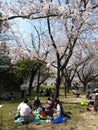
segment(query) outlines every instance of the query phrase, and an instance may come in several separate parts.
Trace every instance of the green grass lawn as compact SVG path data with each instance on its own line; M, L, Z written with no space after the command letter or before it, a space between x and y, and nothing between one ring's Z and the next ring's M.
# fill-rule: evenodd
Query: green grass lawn
M16 98L15 100L7 101L2 101L1 99L0 104L5 105L1 108L0 109L0 130L23 130L21 129L26 130L53 130L51 129L56 130L78 130L78 128L77 124L80 124L82 127L84 122L85 123L84 118L82 115L85 113L86 113L86 106L81 106L80 104L80 100L81 102L82 98L76 98L75 95L71 94L72 93L68 94L67 93L68 97L66 99L64 96L63 89L60 94L60 99L63 103L63 107L65 111L69 111L73 114L69 115L71 116L71 120L67 121L68 122L61 123L57 125L56 125L52 123L51 122L51 126L48 122L48 125L45 121L45 123L41 123L40 125L36 125L35 123L31 123L28 125L23 125L16 123L14 123L14 119L15 115L10 115L9 112L12 111L16 112L18 104L24 100L20 98L20 94L15 94ZM46 101L48 97L39 97L42 103L46 103L44 102ZM36 93L34 93L30 98L33 103L34 96L35 98ZM80 130L92 130L90 129L81 129L83 128L79 129ZM80 95L83 97L84 97L84 95ZM85 124L84 125L85 128Z

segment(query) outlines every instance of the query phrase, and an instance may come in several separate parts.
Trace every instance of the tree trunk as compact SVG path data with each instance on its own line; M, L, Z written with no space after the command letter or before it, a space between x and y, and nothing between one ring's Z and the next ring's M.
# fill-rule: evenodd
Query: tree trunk
M65 98L67 97L67 92L66 81L64 84L65 88L64 86L65 90L64 88L65 92L64 90Z
M37 83L36 90L34 91L39 92L40 84L40 70L39 68L38 74Z
M87 83L83 83L84 88L84 92L86 92L86 89Z
M60 86L60 82L59 80L56 84L55 97L55 99L59 98L59 92Z
M67 87L66 85L67 89L67 91L68 93L71 87L71 81L69 79L67 82Z
M65 80L65 85L64 83L65 87L65 92L64 90L65 94L65 97L67 97L67 91L69 94L69 90L71 87L71 82L69 80Z
M31 76L29 84L29 95L31 95L32 88L32 84L35 76L37 72L40 68L42 64L40 63L35 63L37 64L33 64L35 65L33 66Z
M61 81L60 70L57 74L56 85L55 95L55 99L58 98L59 98L59 92Z
M40 85L37 85L36 88L36 92L39 93Z
M31 95L32 85L35 75L32 71L31 77L29 83L29 95Z

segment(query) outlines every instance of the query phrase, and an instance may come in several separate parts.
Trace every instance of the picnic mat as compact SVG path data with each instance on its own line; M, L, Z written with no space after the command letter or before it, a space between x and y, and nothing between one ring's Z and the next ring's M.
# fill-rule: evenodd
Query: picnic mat
M66 116L62 114L63 115L61 115L57 118L52 121L52 122L57 124L58 123L62 123L60 122L66 121L70 119L70 117ZM43 120L41 119L40 118L38 112L37 114L36 112L35 117L31 122L47 122L47 119L50 120L47 118ZM24 121L20 118L16 119L18 120L14 120L15 123L22 123Z
M42 120L39 118L39 114L35 114L35 118L30 122L46 122L46 120ZM20 118L16 119L18 120L14 120L15 123L21 123L23 120Z

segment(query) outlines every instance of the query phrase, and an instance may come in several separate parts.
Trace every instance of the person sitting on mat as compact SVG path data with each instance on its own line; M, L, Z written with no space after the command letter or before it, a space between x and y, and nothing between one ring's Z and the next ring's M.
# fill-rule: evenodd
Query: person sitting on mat
M45 107L42 107L42 109L39 114L39 118L45 120L47 117L46 110L45 112Z
M18 113L18 116L17 117L22 119L24 123L25 122L28 122L32 121L35 117L32 112L32 110L28 104L28 99L27 98L24 100L25 101L19 104L17 109Z

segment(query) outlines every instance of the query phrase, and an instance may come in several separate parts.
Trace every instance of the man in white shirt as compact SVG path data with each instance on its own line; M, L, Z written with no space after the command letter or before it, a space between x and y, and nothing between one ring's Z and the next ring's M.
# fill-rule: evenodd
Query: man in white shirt
M31 109L28 104L28 99L25 99L24 102L20 103L17 109L19 113L19 114L23 121L28 122L34 119L34 116Z

